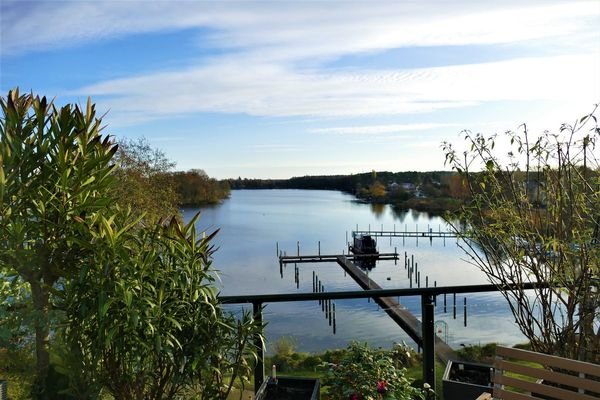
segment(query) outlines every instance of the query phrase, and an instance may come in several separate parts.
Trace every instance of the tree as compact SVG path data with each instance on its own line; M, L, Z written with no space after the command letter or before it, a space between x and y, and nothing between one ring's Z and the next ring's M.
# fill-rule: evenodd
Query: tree
M101 120L95 116L95 107L89 100L85 109L68 105L58 109L50 102L33 94L21 96L16 89L1 99L2 113L0 121L0 275L6 280L0 287L0 307L17 298L34 309L33 328L35 332L36 372L33 398L44 399L71 396L80 399L97 399L106 388L118 399L165 399L189 393L212 399L225 398L236 377L249 377L249 360L256 354L248 338L257 336L262 328L245 312L240 318L221 310L214 284L215 274L211 267L212 235L202 239L196 238L195 219L183 227L176 217L154 223L141 210L119 205L118 180L115 176L117 146L100 133ZM50 350L61 360L55 365L68 379L68 392L49 392ZM57 318L51 319L51 310Z
M505 133L511 150L504 163L495 146L498 136L486 137L466 131L465 136L469 149L460 155L450 144L445 143L446 160L466 181L472 198L462 209L460 220L466 222L466 230L455 228L465 239L462 246L472 263L485 272L490 281L499 287L503 296L507 299L518 326L531 343L533 350L571 358L599 362L600 330L598 330L600 303L599 285L600 265L600 248L594 234L600 223L600 169L595 146L600 134L596 118L593 112L572 125L563 124L557 134L546 132L533 141L525 125L521 131ZM540 283L533 291L524 290L523 284L529 282Z
M1 98L2 116L0 123L0 274L6 279L28 283L35 316L34 321L36 357L36 371L35 394L41 398L46 396L46 379L49 367L50 322L49 317L53 294L58 292L65 279L78 273L82 263L89 254L82 245L88 240L87 223L98 214L104 213L112 200L106 193L114 166L111 160L117 148L107 139L100 136L100 120L96 118L95 108L89 100L84 110L68 105L58 109L44 98L20 94L18 90L9 91L7 98Z
M215 278L211 265L211 257L214 249L210 242L217 232L202 238L197 238L195 226L199 214L184 226L175 218L150 228L144 226L138 230L119 225L119 221L127 221L131 218L119 218L109 222L99 215L95 225L92 245L96 248L95 259L104 268L86 268L72 283L64 304L67 323L65 338L71 353L77 355L67 367L81 372L71 383L71 390L76 398L88 398L90 387L106 387L112 396L119 399L169 399L187 396L225 400L238 377L249 377L252 371L249 360L257 355L251 340L263 329L246 311L239 319L221 309L213 283Z
M181 171L175 172L172 176L177 193L183 206L195 206L209 204L215 204L225 198L229 197L230 191L229 184L225 181L219 182L215 179L209 177L204 170L197 169L193 169L185 172Z
M152 148L144 137L137 140L122 139L118 141L118 150L115 156L118 166L115 173L119 183L115 188L116 192L116 201L123 206L129 206L134 210L145 213L144 220L151 224L170 215L177 215L180 197L176 191L176 186L171 171L176 164L171 162L161 150Z

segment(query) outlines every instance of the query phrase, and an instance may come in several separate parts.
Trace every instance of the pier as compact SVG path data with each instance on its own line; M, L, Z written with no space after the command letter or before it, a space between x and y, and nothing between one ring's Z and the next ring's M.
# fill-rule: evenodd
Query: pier
M411 313L401 305L398 301L391 297L373 297L374 301L413 339L419 347L423 347L423 330L422 323ZM381 290L382 288L374 281L369 277L345 256L338 256L336 261L364 290ZM436 335L435 340L435 353L439 360L445 363L450 359L454 357L454 350L440 338Z
M411 231L398 231L394 230L392 231L387 231L379 230L381 231L369 230L356 230L352 232L353 236L365 235L369 235L375 237L388 237L411 238L415 237L418 238L420 237L425 238L455 238L459 236L455 232L447 231L435 231L431 230L425 231L417 231L419 230Z
M352 262L362 259L373 259L374 255L370 254L364 255L357 254L339 255L313 255L279 256L280 268L283 264L294 263L301 263L334 262L341 266L363 290L381 290L382 288L358 267ZM395 299L391 297L380 297L372 296L373 299L415 342L420 348L424 348L428 345L424 342L423 335L423 324L409 311L405 308ZM437 335L434 339L435 345L435 353L438 359L444 363L455 356L454 350ZM378 260L398 260L398 252L392 253L382 253L375 256Z
M279 259L280 264L299 263L306 263L329 262L336 263L341 255L315 255L301 256L280 256ZM375 257L371 254L350 254L345 256L348 260L353 261L363 259L372 259ZM398 260L398 252L392 253L382 253L377 256L377 260Z

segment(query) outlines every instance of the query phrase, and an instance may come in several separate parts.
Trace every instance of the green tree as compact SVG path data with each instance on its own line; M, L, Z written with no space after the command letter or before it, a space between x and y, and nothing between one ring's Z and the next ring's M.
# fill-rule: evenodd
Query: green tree
M117 147L107 139L100 136L100 120L96 118L95 109L90 101L84 110L68 105L58 109L44 98L20 94L16 89L0 99L2 110L0 125L0 274L6 279L28 284L34 312L36 370L35 395L41 398L46 397L46 380L49 368L50 312L53 297L64 283L64 279L77 274L88 254L82 244L88 240L87 223L105 210L112 200L106 193L114 166L111 161Z
M65 302L67 325L65 335L70 351L79 356L75 370L83 372L72 380L71 390L77 398L88 398L90 386L105 387L112 396L119 399L169 399L186 395L214 399L225 399L238 377L248 378L252 372L250 360L257 355L251 341L262 329L247 312L238 319L221 309L213 283L215 278L211 265L211 257L214 250L211 241L216 233L199 239L194 228L197 216L184 227L175 217L168 223L132 231L131 226L120 226L118 221L130 218L119 218L109 222L101 215L96 221L92 245L96 248L95 261L104 268L90 268L83 271L72 283Z
M175 167L175 163L171 162L161 150L153 148L144 137L137 140L119 139L118 144L118 150L115 156L118 166L115 173L119 183L115 188L116 192L116 201L123 206L128 206L139 213L143 212L145 221L151 224L159 220L179 213L178 209L180 198L177 193L171 170Z
M450 144L445 143L446 161L465 178L472 199L463 207L460 219L467 222L466 231L456 230L467 239L462 244L472 263L484 271L491 282L497 285L508 302L518 325L530 342L533 350L571 358L599 362L600 330L596 331L599 323L600 297L599 291L600 261L600 248L597 235L600 215L600 171L598 155L594 150L600 134L594 113L590 113L573 125L562 125L558 133L545 133L533 141L524 125L521 132L507 132L506 137L511 149L504 162L495 145L499 138L464 132L469 149L460 155ZM543 284L531 291L524 290L523 283L538 282Z
M222 310L217 300L211 263L213 235L202 239L196 238L195 219L185 226L173 218L167 223L152 224L144 213L118 204L117 179L114 175L117 146L100 134L101 120L95 117L95 108L89 100L85 110L68 105L58 109L45 99L30 95L20 96L16 89L1 99L2 113L0 124L0 273L5 281L0 287L0 306L16 309L15 299L32 305L35 336L36 374L33 397L43 399L70 396L80 399L96 399L105 388L119 399L158 399L186 396L215 399L226 398L236 377L249 377L249 363L256 352L250 342L262 329L246 312L239 318ZM58 368L68 379L66 391L50 392L50 374L50 350ZM11 326L20 328L28 325L17 319Z

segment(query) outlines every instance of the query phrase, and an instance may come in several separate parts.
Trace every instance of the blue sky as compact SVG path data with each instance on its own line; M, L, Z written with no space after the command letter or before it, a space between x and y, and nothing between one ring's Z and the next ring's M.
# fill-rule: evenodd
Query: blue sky
M600 102L600 1L341 1L168 1L63 1L0 1L0 89L3 94L15 87L56 98L58 104L73 102L84 103L89 95L102 113L106 111L107 134L129 138L145 137L177 164L177 169L203 168L211 177L284 178L303 175L359 173L373 170L445 170L441 143L445 140L459 143L462 129L492 133L515 129L525 121L532 133L558 129L561 122L573 122Z

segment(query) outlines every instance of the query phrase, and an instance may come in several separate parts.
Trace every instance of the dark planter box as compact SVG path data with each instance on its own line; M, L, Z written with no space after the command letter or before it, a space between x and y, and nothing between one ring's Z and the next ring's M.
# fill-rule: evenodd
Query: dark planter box
M284 377L277 377L277 384L273 384L270 379L266 380L260 387L256 395L255 400L320 400L320 383L319 379Z
M475 363L455 361L450 360L447 364L442 380L443 394L445 400L475 399L483 393L487 392L491 393L493 389L492 377L494 372L493 366Z

